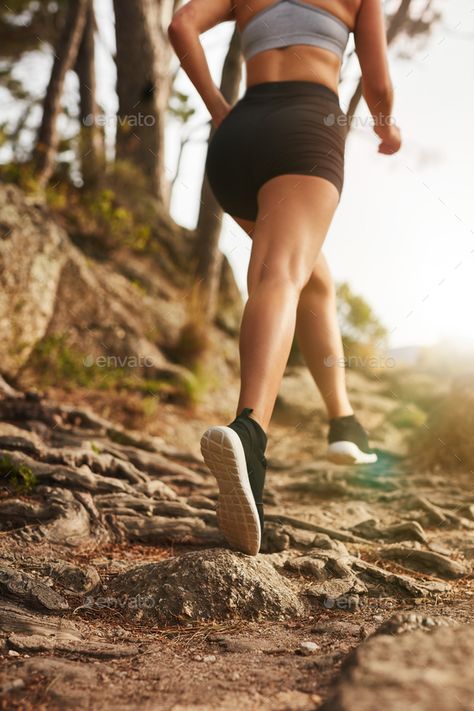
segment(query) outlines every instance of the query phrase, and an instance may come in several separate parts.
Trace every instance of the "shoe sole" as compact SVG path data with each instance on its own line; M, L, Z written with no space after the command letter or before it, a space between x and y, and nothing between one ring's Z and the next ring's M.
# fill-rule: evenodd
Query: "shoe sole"
M327 451L327 459L333 463L346 465L357 464L368 464L375 463L378 459L377 454L363 452L355 443L348 441L340 441L329 444Z
M230 546L249 555L256 555L259 551L261 543L261 529L258 513L250 485L243 446L239 437L233 429L223 426L216 426L208 429L203 435L200 443L202 456L208 468L216 479L219 490L219 495L217 509L217 517L219 528Z

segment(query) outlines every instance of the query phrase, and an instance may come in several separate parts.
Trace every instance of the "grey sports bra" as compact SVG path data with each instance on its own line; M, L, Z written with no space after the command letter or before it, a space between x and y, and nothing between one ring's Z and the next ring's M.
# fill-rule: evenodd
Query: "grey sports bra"
M241 33L241 41L242 51L246 61L258 53L270 49L289 46L298 44L311 45L329 50L342 57L348 41L350 30L345 23L328 11L315 7L305 0L278 0L253 16L246 24Z

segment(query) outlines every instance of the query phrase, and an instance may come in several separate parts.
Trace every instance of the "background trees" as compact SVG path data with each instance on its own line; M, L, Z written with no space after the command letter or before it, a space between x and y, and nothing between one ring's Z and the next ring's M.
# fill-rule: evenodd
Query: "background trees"
M16 112L0 122L0 144L7 148L17 173L18 162L31 169L33 182L41 188L65 179L87 190L109 190L111 176L120 172L122 196L99 193L100 205L112 203L113 210L120 215L122 198L135 215L130 220L143 237L143 206L154 206L169 220L170 194L179 175L180 162L174 178L165 172L164 134L167 118L179 114L185 136L187 123L194 113L186 95L175 91L175 82L179 69L169 44L166 30L178 0L111 0L110 10L114 16L117 113L115 138L105 146L102 106L98 105L96 93L96 47L102 28L97 25L93 0L61 0L51 3L36 3L31 0L14 0L0 10L0 74ZM199 287L200 315L205 324L214 320L223 258L218 246L223 216L204 175L201 187L200 209L191 247L189 269ZM439 16L434 0L421 3L414 0L392 0L388 3L387 38L392 45L402 35L411 39L402 46L405 53L426 37ZM14 77L14 68L19 59L32 52L50 56L52 60L45 95L40 97ZM232 104L238 97L242 68L238 30L234 30L228 46L220 81L221 91ZM79 100L74 108L66 94L68 72L76 72ZM348 54L342 80L353 82L355 74L353 56ZM347 113L353 116L361 97L361 88L356 76L356 86ZM190 137L181 138L181 153ZM122 184L127 171L130 190ZM130 195L141 195L132 207ZM210 140L214 131L211 126L205 140ZM155 219L148 212L144 222Z

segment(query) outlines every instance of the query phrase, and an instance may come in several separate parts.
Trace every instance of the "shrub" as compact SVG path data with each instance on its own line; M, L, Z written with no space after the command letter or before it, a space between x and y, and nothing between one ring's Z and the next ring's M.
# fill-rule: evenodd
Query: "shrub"
M437 407L429 413L426 423L414 432L410 439L410 453L417 465L432 470L441 468L445 470L463 470L470 471L474 469L474 380L469 388L462 388L454 387L449 395L445 396Z

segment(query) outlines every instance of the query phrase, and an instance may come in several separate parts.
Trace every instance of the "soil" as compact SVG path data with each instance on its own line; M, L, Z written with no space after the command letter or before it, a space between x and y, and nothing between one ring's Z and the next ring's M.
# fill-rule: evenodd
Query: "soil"
M388 423L393 402L384 393L384 383L368 382L358 411L380 452L379 464L364 468L337 467L324 460L325 419L316 396L310 405L296 402L307 377L297 368L287 375L270 432L268 485L266 495L267 532L261 554L254 559L227 551L215 524L216 489L199 456L199 436L210 422L227 422L233 414L209 401L194 409L161 404L157 420L140 433L121 428L119 410L114 425L99 417L86 420L85 405L108 417L106 397L99 393L48 391L48 399L6 395L0 402L0 456L7 456L15 472L23 461L38 478L30 488L15 488L10 478L0 490L0 709L83 709L244 710L329 709L350 656L379 633L392 635L431 634L434 627L470 625L473 617L474 502L471 474L415 471L405 457L405 436ZM254 603L232 597L232 585L245 593L249 574L255 586ZM137 590L154 595L151 609L130 604ZM67 545L56 536L67 529L77 534ZM350 384L355 397L365 383L356 375ZM190 560L197 570L195 583L189 581ZM201 596L202 610L189 604ZM363 708L379 708L375 698ZM405 708L395 701L385 709Z

